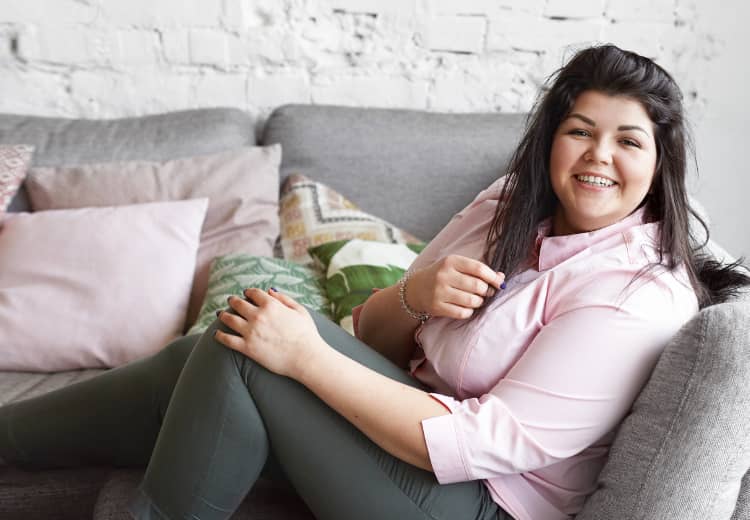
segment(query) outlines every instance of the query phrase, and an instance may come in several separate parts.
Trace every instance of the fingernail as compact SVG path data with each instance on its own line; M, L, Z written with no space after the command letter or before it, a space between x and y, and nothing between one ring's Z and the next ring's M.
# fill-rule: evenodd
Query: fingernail
M506 289L506 287L507 287L505 282L503 282L500 286L501 289Z
M270 289L274 292L278 292L278 290L274 287L270 287Z

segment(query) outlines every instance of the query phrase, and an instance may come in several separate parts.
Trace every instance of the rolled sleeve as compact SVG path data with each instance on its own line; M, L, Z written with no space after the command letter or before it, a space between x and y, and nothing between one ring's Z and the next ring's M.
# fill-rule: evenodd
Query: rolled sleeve
M455 422L451 414L426 419L421 422L430 460L434 472L439 483L444 484L472 480L461 457L463 450L460 446L458 433L455 428Z

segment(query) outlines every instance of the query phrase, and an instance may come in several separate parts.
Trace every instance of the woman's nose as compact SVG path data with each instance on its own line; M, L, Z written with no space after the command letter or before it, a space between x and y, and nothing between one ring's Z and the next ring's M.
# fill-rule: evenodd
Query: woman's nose
M608 164L612 161L612 152L611 148L607 142L602 140L592 140L589 148L584 156L585 160Z

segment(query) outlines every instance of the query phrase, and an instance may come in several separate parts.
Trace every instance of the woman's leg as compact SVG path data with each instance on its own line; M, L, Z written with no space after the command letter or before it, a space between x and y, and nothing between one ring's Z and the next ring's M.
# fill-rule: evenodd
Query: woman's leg
M441 486L432 474L403 462L386 453L304 387L293 380L271 373L244 356L219 344L210 335L219 323L214 323L197 344L179 380L140 492L130 509L137 518L202 519L227 518L239 504L256 479L269 447L291 482L319 520L360 519L470 519L509 518L492 500L482 483L478 481ZM359 362L395 379L414 386L420 385L396 366L325 318L312 313L321 334L328 343Z
M30 399L0 407L0 456L6 463L28 468L59 467L104 464L110 464L126 466L147 464L175 383L184 364L198 337L194 335L178 339L154 355L103 373L88 380Z

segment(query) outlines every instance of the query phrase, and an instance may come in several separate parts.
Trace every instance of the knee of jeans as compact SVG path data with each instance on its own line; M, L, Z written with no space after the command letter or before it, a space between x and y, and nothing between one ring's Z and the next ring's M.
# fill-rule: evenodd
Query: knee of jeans
M196 334L178 338L169 343L157 353L157 357L161 363L169 367L181 368L184 364L191 352L194 346L200 337L200 335Z

